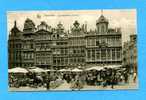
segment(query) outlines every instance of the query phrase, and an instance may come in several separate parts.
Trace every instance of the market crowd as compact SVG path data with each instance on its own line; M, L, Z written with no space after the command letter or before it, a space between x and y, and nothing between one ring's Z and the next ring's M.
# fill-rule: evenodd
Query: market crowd
M120 83L128 84L130 78L130 74L131 74L128 69L124 68L115 69L109 68L105 68L101 70L91 70L85 71L87 70L72 72L74 71L54 71L40 72L38 73L29 71L26 73L9 73L9 86L10 88L13 87L17 88L22 87L30 87L35 88L42 87L48 89L46 90L54 89L65 83L70 84L70 89L73 90L79 90L83 88L88 85L89 86L101 86L104 88L108 87L106 86L111 86L112 89L114 89L114 86L117 85L122 84ZM135 74L133 80L135 83L136 76Z

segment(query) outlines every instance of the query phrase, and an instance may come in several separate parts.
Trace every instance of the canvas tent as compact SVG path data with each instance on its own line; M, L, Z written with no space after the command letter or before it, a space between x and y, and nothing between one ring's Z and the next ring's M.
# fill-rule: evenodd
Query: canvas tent
M82 70L77 68L76 68L71 71L73 72L82 72Z
M32 68L27 69L32 72L41 73L41 72L45 72L47 71L41 68L36 67L32 67Z
M103 69L103 67L99 66L95 66L85 69L88 71L92 70L96 70L99 71Z
M109 66L104 66L104 68L111 68L114 69L119 68L123 65L107 65Z
M28 73L28 70L24 68L19 67L15 67L17 68L8 69L8 72L11 73Z

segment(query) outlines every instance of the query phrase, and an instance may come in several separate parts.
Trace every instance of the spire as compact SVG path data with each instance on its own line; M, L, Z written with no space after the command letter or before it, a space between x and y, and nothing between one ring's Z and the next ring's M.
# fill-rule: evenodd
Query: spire
M15 19L14 23L14 27L17 27L17 23Z
M31 19L27 18L25 21L23 31L27 30L27 32L29 28L30 31L34 31L35 29L35 25L33 21Z
M57 28L60 29L64 29L63 26L63 25L60 20L58 24L57 23Z
M61 24L61 21L59 21L59 24Z
M57 26L59 27L57 28L60 28L62 27L62 24L60 20Z
M103 8L101 11L101 16L103 16Z
M85 27L84 25L85 28L86 33L87 31L87 21L85 21Z
M103 14L103 10L101 10L101 16L98 18L97 23L97 24L101 22L105 22L108 23L108 18L107 20Z
M37 18L40 19L41 19L41 15L39 14L37 14Z
M17 23L15 19L14 24L14 25L12 29L11 30L12 34L13 32L15 36L19 31L20 33L20 31L17 27Z

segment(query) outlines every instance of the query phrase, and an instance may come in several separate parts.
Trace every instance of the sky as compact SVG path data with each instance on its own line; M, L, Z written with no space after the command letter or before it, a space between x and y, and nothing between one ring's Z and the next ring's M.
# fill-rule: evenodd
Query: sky
M79 20L78 21L80 24L81 25L85 23L87 23L87 26L88 30L93 29L91 30L95 30L96 26L96 21L101 15L102 13L109 21L109 28L113 28L120 27L122 31L122 42L125 42L129 40L129 35L132 34L137 34L137 16L136 9L108 9L104 10L59 10L61 11L57 10L39 11L11 11L7 12L7 18L8 34L9 34L11 29L14 25L14 21L16 20L17 22L17 26L22 32L24 25L24 21L25 23L26 18L30 18L34 22L36 26L40 24L41 21L44 21L49 25L53 27L56 27L59 22L61 22L66 30L69 30L71 26L72 27L75 20Z

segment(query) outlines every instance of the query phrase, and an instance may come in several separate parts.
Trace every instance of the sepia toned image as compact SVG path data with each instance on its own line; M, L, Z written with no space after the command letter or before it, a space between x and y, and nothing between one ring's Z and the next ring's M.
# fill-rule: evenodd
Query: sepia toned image
M66 90L70 91L81 90L108 90L131 89L138 89L137 46L137 17L135 9L108 9L104 10L101 9L97 10L64 10L60 11L56 10L54 11L50 10L46 11L11 11L7 12L8 38L8 87L9 91L55 91Z

